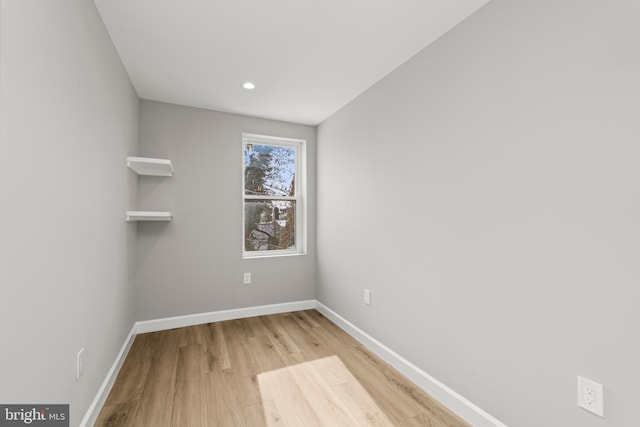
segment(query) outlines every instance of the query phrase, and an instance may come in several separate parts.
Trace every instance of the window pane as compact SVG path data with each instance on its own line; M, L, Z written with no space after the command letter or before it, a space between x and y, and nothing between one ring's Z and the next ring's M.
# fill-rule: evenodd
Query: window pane
M245 200L245 251L252 251L283 250L296 248L295 235L295 201L265 200Z
M294 196L294 192L296 151L296 147L268 145L244 143L244 152L245 195L284 196Z

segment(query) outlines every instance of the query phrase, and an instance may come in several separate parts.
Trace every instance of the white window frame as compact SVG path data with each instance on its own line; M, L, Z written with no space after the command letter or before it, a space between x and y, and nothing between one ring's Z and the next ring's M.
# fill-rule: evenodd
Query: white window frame
M247 133L243 133L241 146L242 174L242 244L243 258L277 257L281 256L302 255L306 254L307 219L306 192L306 140L262 135ZM250 144L292 147L296 148L296 166L295 195L286 197L245 195L244 145ZM286 249L255 251L245 251L245 203L249 200L294 200L296 206L295 213L295 249Z

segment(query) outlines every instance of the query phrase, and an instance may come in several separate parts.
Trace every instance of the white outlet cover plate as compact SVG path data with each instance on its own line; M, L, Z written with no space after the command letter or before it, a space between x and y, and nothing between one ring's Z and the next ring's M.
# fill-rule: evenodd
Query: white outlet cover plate
M578 405L586 410L602 417L604 417L604 404L603 400L604 396L604 390L603 385L586 378L578 376Z

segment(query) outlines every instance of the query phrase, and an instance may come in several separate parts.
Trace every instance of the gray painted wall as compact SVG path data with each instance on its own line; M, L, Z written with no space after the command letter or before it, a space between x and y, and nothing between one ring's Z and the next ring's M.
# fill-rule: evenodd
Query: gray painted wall
M131 197L135 201L135 186L128 176L124 157L137 151L138 100L92 1L84 0L1 0L0 93L1 122L0 163L0 337L0 403L69 403L71 407L71 426L78 425L96 394L133 324L133 262L135 228L123 219ZM79 382L75 382L75 356L80 347L86 348L85 375Z
M640 287L640 189L640 51L639 2L632 0L609 2L590 0L495 0L320 125L318 131L318 299L441 381L510 426L629 426L638 424L640 342L638 338ZM605 421L577 407L576 375L583 375L605 385ZM362 304L364 288L372 290L372 307Z
M245 307L311 299L315 298L315 127L311 127L142 100L140 122L140 152L142 156L172 159L175 175L169 178L139 177L139 207L143 209L172 211L175 217L171 223L138 223L136 262L136 311L137 321ZM308 255L242 260L242 145L241 136L243 132L302 139L307 140L308 220ZM252 272L253 285L243 285L243 272Z

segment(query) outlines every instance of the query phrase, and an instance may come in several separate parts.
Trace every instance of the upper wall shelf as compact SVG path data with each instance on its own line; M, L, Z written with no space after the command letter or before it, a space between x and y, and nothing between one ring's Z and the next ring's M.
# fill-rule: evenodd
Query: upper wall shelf
M126 222L137 221L172 221L172 212L145 211L126 211Z
M156 176L172 176L174 171L171 160L165 159L146 158L129 156L127 159L127 166L139 175Z

